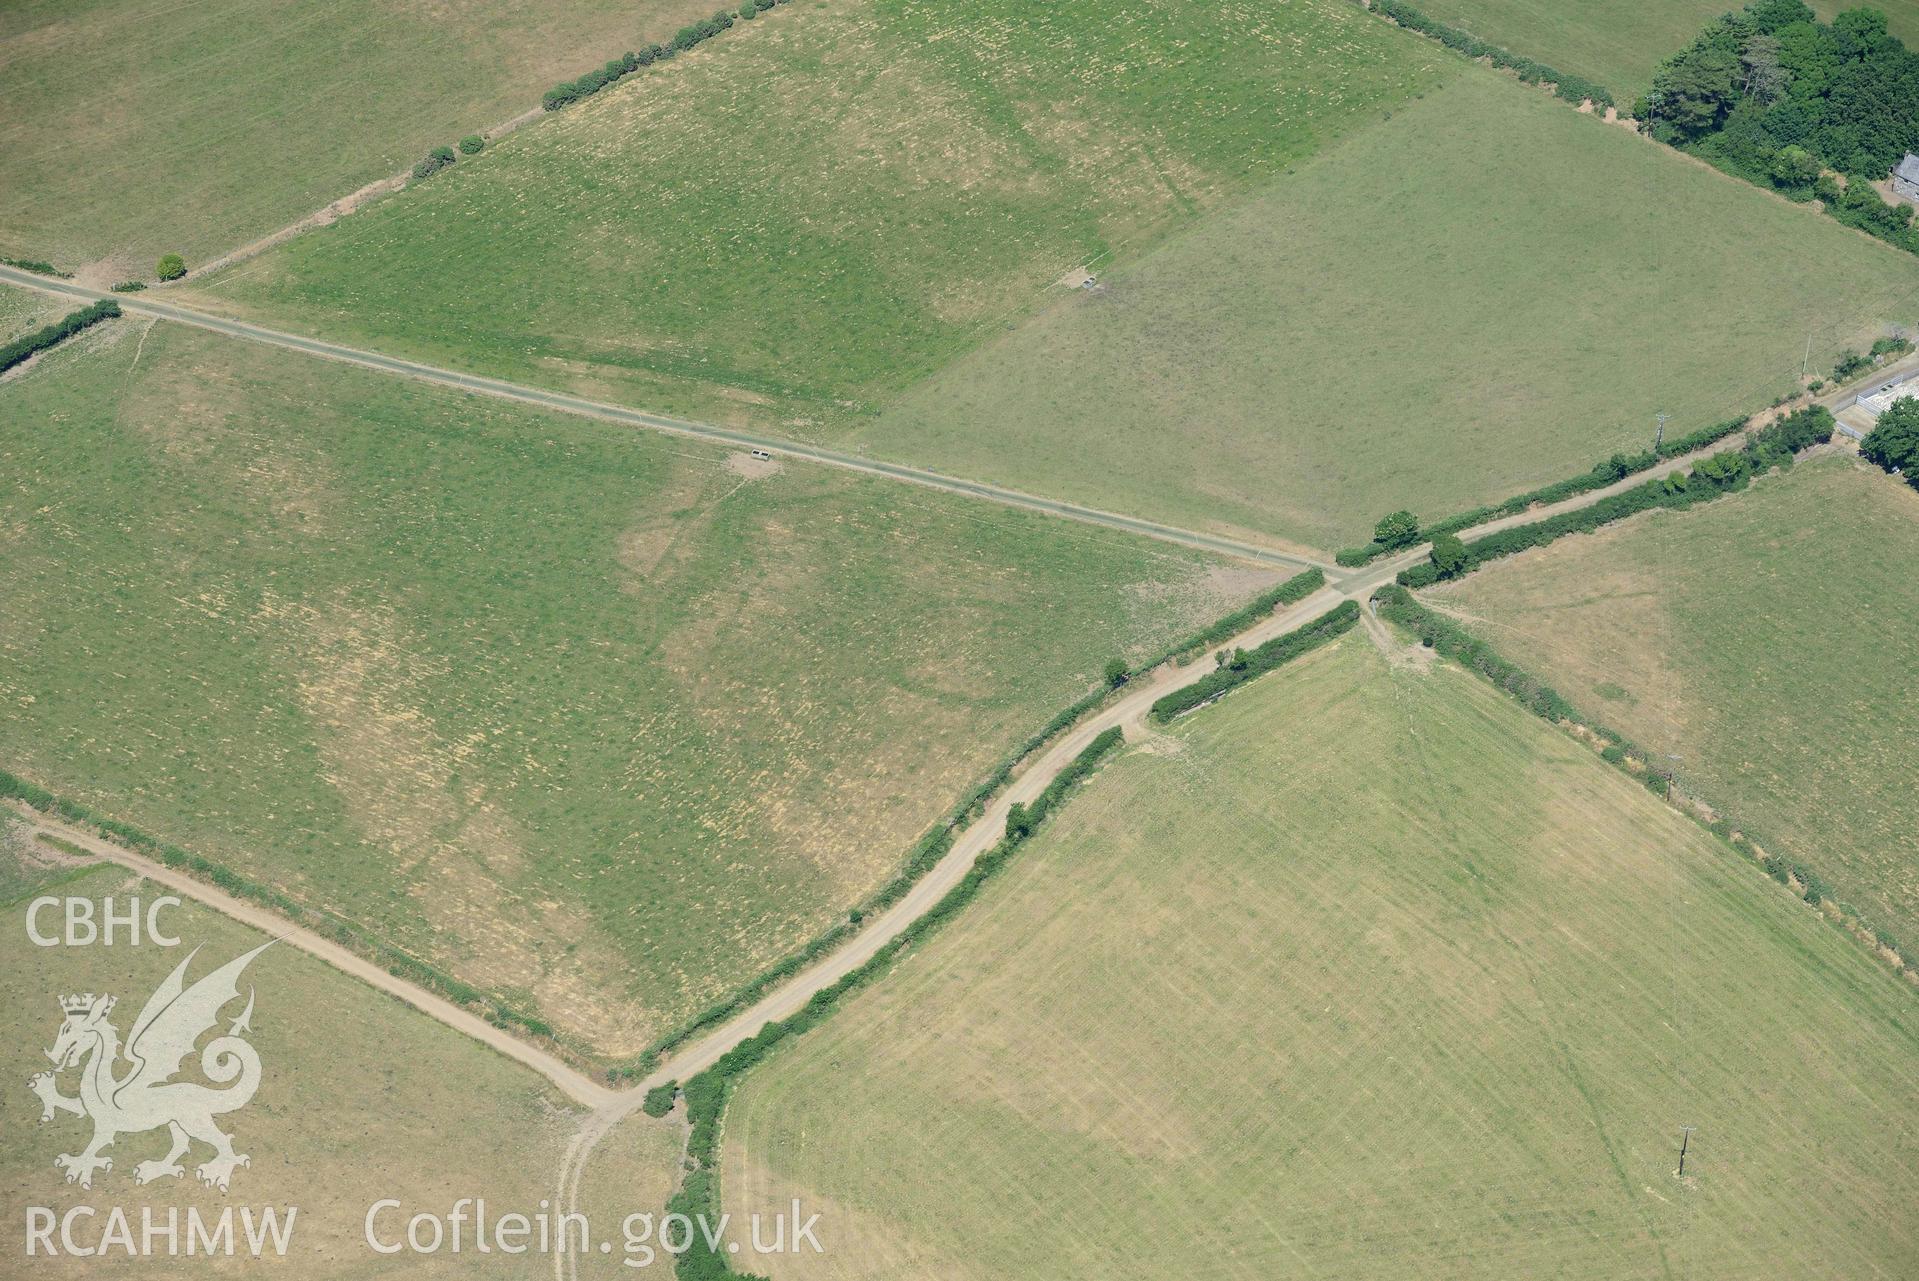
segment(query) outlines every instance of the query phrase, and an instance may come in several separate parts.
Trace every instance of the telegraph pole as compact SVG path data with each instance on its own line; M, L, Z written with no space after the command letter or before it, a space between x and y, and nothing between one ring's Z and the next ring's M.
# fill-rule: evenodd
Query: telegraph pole
M1663 435L1665 426L1670 417L1669 413L1662 411L1656 415L1658 424L1653 452L1657 455L1663 443Z
M1679 1161L1677 1173L1678 1177L1684 1178L1686 1157L1689 1144L1689 1138L1695 1127L1689 1126L1682 1126L1682 1144L1679 1156Z

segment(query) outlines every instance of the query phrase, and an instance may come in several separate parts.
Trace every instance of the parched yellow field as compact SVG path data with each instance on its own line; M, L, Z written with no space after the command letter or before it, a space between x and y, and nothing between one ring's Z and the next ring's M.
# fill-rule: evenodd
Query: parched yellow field
M1097 683L1109 657L1141 657L1237 605L1275 576L1108 531L809 466L771 465L647 433L527 410L129 316L97 327L8 380L0 443L0 766L351 921L601 1054L631 1054L832 924L895 870L914 841L1002 757Z
M1919 707L1904 693L1910 682L1919 609L1919 495L1876 469L1836 458L1801 465L1737 498L1681 513L1659 513L1504 560L1432 593L1433 603L1457 613L1511 658L1555 686L1585 714L1627 735L1676 770L1684 787L1733 817L1770 851L1812 868L1837 896L1908 950L1919 948L1919 835L1911 803L1919 788Z
M0 879L10 896L0 908L0 1080L5 1080L4 1128L0 1128L0 1214L14 1235L9 1250L24 1250L27 1208L97 1207L100 1218L77 1221L81 1244L99 1239L110 1207L122 1207L139 1233L142 1210L196 1212L211 1222L227 1208L296 1210L286 1259L128 1257L116 1249L99 1258L40 1257L8 1263L9 1275L55 1278L276 1275L300 1281L373 1278L523 1278L550 1274L550 1261L462 1254L380 1256L365 1244L365 1215L381 1199L400 1199L406 1213L383 1212L375 1226L386 1243L415 1211L443 1214L461 1197L486 1197L495 1213L536 1213L553 1188L566 1143L585 1113L528 1070L286 946L270 948L247 967L240 992L255 998L249 1036L262 1064L261 1084L249 1105L218 1120L251 1163L235 1171L227 1194L199 1185L192 1171L211 1151L196 1144L183 1177L136 1185L135 1166L167 1154L166 1132L122 1135L106 1153L114 1163L85 1190L65 1183L52 1158L83 1150L92 1125L63 1112L43 1126L26 1078L43 1070L63 1017L58 998L70 993L111 993L120 999L112 1020L125 1037L149 995L193 947L201 949L188 969L188 983L267 940L190 902L161 916L182 946L41 947L28 942L27 903L40 892L106 899L123 911L134 896L148 903L165 890L109 866L75 875L60 853L26 840L0 815ZM655 1144L634 1157L657 1167L652 1188L636 1173L630 1186L657 1199L657 1183L671 1178L671 1149ZM77 1072L61 1077L62 1093L77 1093ZM242 1009L236 1001L219 1024L223 1032ZM41 915L40 927L57 930L56 912ZM198 1079L195 1056L182 1079Z
M826 1250L771 1269L787 1278L1363 1278L1900 1277L1919 1254L1918 1032L1913 993L1862 948L1631 780L1458 668L1389 665L1357 634L1155 735L1098 774L969 910L886 978L748 1076L727 1118L725 1204L736 1216L799 1198L828 1210ZM1684 1126L1694 1127L1685 1179L1674 1172Z

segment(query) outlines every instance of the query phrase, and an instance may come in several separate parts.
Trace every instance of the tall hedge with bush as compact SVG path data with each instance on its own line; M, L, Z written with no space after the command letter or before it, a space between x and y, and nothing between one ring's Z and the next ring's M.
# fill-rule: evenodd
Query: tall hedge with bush
M1790 467L1796 452L1830 439L1835 424L1831 413L1822 406L1811 406L1749 434L1742 448L1725 450L1702 459L1689 474L1672 473L1571 512L1501 531L1464 543L1466 559L1448 574L1432 561L1400 571L1397 581L1415 589L1470 570L1487 561L1546 544L1569 533L1590 532L1608 523L1654 508L1683 509L1745 487L1751 478L1777 468Z
M118 303L112 300L101 300L71 313L52 323L0 346L0 374L11 368L104 320L120 316L122 312Z

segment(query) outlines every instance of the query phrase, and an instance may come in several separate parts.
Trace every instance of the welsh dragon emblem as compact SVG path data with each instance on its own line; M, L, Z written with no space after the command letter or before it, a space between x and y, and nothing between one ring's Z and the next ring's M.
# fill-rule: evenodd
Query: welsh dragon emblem
M243 1037L249 1030L255 1000L249 987L245 1010L199 1052L200 1071L214 1086L174 1080L202 1037L217 1026L222 1009L239 997L239 976L271 940L187 986L183 979L197 949L181 962L146 1002L122 1046L118 1029L109 1019L117 998L89 993L61 998L64 1021L48 1056L55 1068L30 1077L29 1086L42 1103L42 1124L62 1111L93 1120L93 1139L79 1155L60 1154L53 1164L66 1171L66 1181L88 1188L96 1171L113 1169L111 1159L99 1155L120 1136L167 1127L172 1147L163 1159L138 1162L133 1173L138 1184L184 1174L181 1162L195 1140L213 1147L213 1156L195 1169L200 1181L225 1191L235 1168L249 1164L248 1156L235 1152L231 1137L215 1125L216 1117L242 1109L253 1097L262 1078L259 1055ZM78 1097L60 1094L57 1076L77 1066L80 1070ZM123 1057L129 1068L115 1074Z

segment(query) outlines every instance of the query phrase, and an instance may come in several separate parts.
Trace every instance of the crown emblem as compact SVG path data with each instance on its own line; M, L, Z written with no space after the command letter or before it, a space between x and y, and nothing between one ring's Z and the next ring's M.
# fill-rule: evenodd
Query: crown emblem
M96 999L95 993L88 993L61 997L61 1007L66 1014L86 1013L92 1010ZM113 1001L110 997L105 999L103 1013L111 1009Z

